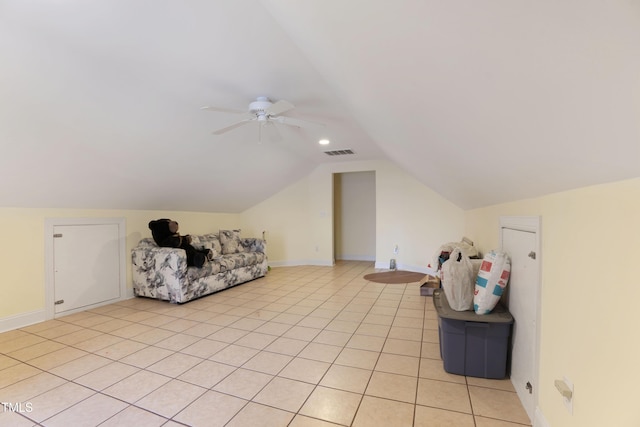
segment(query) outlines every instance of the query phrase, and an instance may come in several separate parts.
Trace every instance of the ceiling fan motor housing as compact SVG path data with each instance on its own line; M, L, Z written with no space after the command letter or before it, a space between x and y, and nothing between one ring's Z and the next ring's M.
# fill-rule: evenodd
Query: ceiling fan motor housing
M256 114L258 120L266 120L267 117L266 110L274 104L266 97L258 97L256 101L252 102L249 106L250 113Z
M293 104L285 100L280 100L274 103L267 96L261 96L249 104L249 113L230 109L217 107L203 107L203 109L214 111L229 112L237 114L241 114L245 117L237 122L217 130L213 132L216 136L242 126L246 124L258 122L261 130L263 125L278 123L292 127L298 128L307 123L314 123L292 118L281 115L295 108ZM271 127L275 130L275 125Z

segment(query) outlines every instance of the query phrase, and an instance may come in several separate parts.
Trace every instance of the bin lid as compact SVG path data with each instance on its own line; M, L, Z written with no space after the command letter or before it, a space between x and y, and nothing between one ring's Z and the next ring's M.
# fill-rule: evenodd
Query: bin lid
M479 315L472 310L466 311L457 311L452 309L449 304L445 294L442 289L435 289L433 295L433 302L436 310L439 316L446 319L491 323L513 323L513 317L506 308L506 307L499 302L490 314Z

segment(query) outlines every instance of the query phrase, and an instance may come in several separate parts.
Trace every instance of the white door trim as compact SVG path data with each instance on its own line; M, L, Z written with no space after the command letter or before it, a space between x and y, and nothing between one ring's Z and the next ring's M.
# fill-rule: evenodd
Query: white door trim
M125 218L45 218L44 232L45 258L45 319L50 320L55 317L54 302L55 291L54 268L54 226L82 225L109 225L114 224L118 225L119 234L120 268L120 300L126 299L126 263L125 259L126 243L126 222ZM83 311L101 305L96 303L95 305L65 312L64 314L70 314L76 311Z
M535 248L536 258L538 262L538 268L536 272L535 270L537 287L536 292L536 324L534 350L534 382L535 386L533 391L534 397L534 410L537 414L539 410L539 391L540 387L539 380L540 344L541 318L541 306L542 296L541 292L542 288L541 283L542 255L541 250L541 216L501 216L499 226L499 234L501 249L502 251L503 230L508 229L535 233L536 239Z

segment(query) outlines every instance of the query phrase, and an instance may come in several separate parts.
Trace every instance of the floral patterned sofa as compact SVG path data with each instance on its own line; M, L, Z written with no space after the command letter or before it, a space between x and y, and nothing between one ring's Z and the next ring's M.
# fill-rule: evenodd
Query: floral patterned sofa
M133 289L135 295L170 301L174 303L182 303L264 276L268 269L266 252L266 241L255 238L240 238L240 230L220 230L220 232L197 236L192 234L192 245L197 248L211 249L214 254L213 260L208 262L201 268L187 267L186 254L183 249L160 247L150 238L143 238L132 251L132 261Z

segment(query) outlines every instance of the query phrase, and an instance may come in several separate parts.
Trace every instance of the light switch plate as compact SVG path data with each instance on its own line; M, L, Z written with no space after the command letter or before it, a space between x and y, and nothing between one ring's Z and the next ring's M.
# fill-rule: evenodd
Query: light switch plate
M571 398L569 399L565 397L563 397L563 402L565 407L570 414L573 415L573 403L575 396L573 383L568 379L565 377L563 377L563 380L567 386L571 391Z

